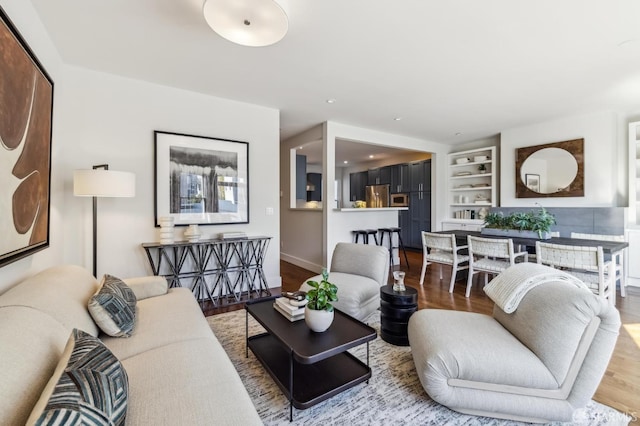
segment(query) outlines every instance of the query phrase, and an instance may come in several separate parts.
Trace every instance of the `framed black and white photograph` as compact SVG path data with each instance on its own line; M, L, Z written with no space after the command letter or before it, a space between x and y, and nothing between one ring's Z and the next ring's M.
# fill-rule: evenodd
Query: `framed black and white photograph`
M194 224L205 225L249 223L248 143L244 142L200 136L154 131L155 151L155 224L159 227L159 218L169 216L174 218L175 225L189 225Z
M538 193L540 192L540 175L538 174L526 174L525 177L526 182L525 183L526 187L535 192Z
M0 86L0 266L7 264L49 247L50 209L50 187L53 97L54 83L2 9L0 9Z

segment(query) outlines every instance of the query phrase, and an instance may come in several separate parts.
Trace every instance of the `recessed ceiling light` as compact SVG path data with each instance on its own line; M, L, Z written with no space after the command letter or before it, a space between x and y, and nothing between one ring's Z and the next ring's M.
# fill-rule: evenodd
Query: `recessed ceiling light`
M369 155L370 160L371 159L374 158L374 155Z
M461 132L457 132L456 131L455 136L460 136L464 134Z
M344 164L348 164L348 161L346 160L343 161Z
M336 102L336 99L330 98L331 99L327 99L326 102L327 103L332 104Z
M402 119L402 117L396 117L395 116L394 121L401 121Z

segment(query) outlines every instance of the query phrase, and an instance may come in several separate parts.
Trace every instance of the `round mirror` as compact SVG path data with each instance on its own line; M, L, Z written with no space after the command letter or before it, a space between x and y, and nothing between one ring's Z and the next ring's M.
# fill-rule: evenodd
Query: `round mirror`
M566 191L577 176L578 170L578 164L575 157L569 151L559 148L545 148L537 151L528 157L522 165L520 172L520 178L527 188L537 193L544 194L549 194Z

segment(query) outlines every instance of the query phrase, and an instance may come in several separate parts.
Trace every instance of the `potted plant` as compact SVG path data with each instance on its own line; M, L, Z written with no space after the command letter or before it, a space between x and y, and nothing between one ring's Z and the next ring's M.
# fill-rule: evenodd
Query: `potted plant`
M480 164L478 167L479 172L482 174L486 173L486 171L487 169L485 164Z
M313 288L307 292L306 297L308 301L305 308L305 322L310 329L316 332L322 332L329 328L334 318L334 306L330 303L338 300L337 292L338 290L337 286L328 281L329 274L325 267L322 272L322 280L318 282L310 280L306 283Z
M492 212L487 214L485 218L485 227L480 231L484 234L491 235L518 236L530 236L527 234L532 234L541 239L547 239L551 237L550 230L551 226L555 223L555 217L542 206L540 206L540 210L524 213L516 212L506 216L501 212Z

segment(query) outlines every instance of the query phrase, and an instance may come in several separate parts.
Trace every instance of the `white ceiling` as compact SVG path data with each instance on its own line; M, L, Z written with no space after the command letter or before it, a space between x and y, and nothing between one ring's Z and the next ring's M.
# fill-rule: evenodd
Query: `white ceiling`
M281 139L287 138L327 120L434 141L453 144L497 135L501 130L583 112L610 110L621 112L640 111L640 1L634 0L447 0L289 0L290 29L283 40L272 46L259 48L241 47L221 38L207 26L202 13L203 0L31 0L66 63L240 101L276 108L281 111Z

